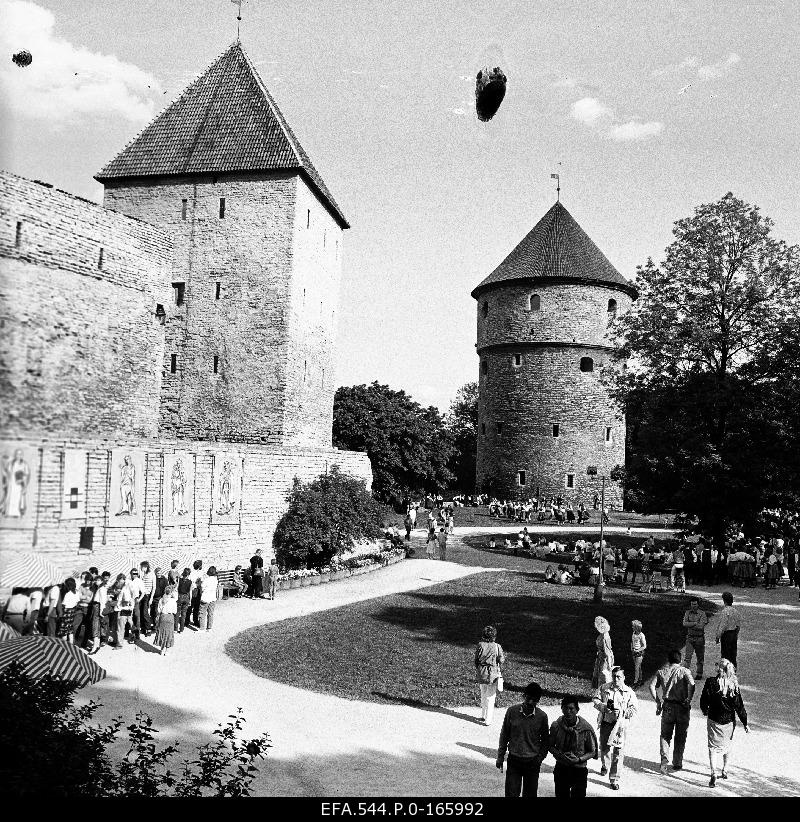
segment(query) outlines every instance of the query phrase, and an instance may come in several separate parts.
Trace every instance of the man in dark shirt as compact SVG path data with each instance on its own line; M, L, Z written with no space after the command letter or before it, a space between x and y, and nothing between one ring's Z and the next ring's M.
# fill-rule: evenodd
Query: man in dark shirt
M264 598L263 591L263 567L264 563L262 555L262 549L257 549L254 555L250 558L251 576L252 578L250 596L253 598Z
M541 696L542 690L538 683L533 682L524 689L524 702L507 708L500 735L496 767L502 771L507 749L508 755L505 785L505 796L509 798L524 798L537 797L541 763L548 753L548 719L546 713L537 706Z

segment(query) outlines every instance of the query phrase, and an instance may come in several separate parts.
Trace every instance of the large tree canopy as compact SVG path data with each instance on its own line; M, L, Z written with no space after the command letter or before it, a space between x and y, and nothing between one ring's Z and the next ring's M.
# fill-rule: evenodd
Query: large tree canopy
M381 501L397 504L406 496L445 490L454 478L447 466L453 450L452 439L437 409L433 407L423 408L403 391L393 390L374 381L372 384L338 388L334 400L333 442L336 447L367 453L372 463L373 475L373 494Z
M460 388L445 418L445 422L453 440L454 449L449 468L455 476L455 486L463 492L470 493L475 489L478 412L478 382L469 382Z
M630 502L641 509L677 509L700 517L706 525L719 532L728 518L745 519L774 493L785 462L787 426L782 418L791 403L776 404L775 390L786 377L788 350L781 357L769 352L781 351L800 309L800 249L771 236L772 221L729 193L717 202L698 206L693 216L676 222L664 262L657 266L651 259L636 271L640 297L631 310L616 323L615 332L623 354L630 358L630 368L613 377L615 394L629 417L629 449L626 486Z

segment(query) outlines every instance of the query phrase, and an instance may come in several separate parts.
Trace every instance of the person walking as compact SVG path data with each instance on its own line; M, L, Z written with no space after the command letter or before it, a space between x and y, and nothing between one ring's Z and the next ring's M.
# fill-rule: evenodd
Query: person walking
M480 687L482 715L482 719L485 725L491 725L495 708L495 701L498 688L498 681L502 675L501 667L505 661L505 657L502 647L496 642L497 632L493 626L486 626L483 631L482 637L475 650L474 661L476 672L476 680Z
M717 778L716 761L722 756L722 766L719 776L723 780L728 778L727 769L737 716L743 725L745 732L749 734L748 717L741 695L734 667L730 661L721 658L716 664L716 675L706 680L700 699L700 709L707 718L707 727L709 759L711 773L709 787L715 787Z
M275 599L278 578L280 574L279 568L277 563L277 559L273 557L270 564L267 572L268 590L268 597L271 601Z
M650 685L650 692L656 703L656 716L661 715L660 744L661 774L667 775L670 756L670 749L672 746L672 771L680 771L683 767L683 758L690 719L690 707L695 688L695 683L689 670L681 665L681 650L671 650L668 654L667 662L657 673Z
M705 643L705 628L708 623L708 618L705 612L699 608L699 602L698 598L691 598L690 607L684 614L682 626L687 629L683 665L690 670L693 653L697 655L697 666L695 680L703 679Z
M601 761L601 776L608 775L612 790L619 790L619 786L624 758L624 750L628 725L638 708L638 700L632 689L626 685L624 671L619 665L612 668L612 682L601 684L593 701L598 712L599 742Z
M264 569L263 571L264 561L262 555L262 549L257 549L254 555L250 558L250 562L252 583L251 598L264 598L263 587Z
M632 624L631 651L634 667L634 679L633 686L636 687L643 684L642 673L642 665L644 656L647 646L647 641L642 629L643 627L641 621L633 619Z
M441 527L437 539L440 552L440 559L445 562L446 559L447 539L448 535L444 527Z
M543 691L538 683L532 682L523 690L523 703L510 706L506 711L500 735L496 763L496 767L502 772L507 750L508 754L505 783L505 798L532 798L538 795L538 783L541 765L548 752L549 732L547 714L537 706Z
M636 576L639 564L639 549L632 545L630 546L626 553L626 562L623 577L623 584L627 584L628 576L629 572L631 575L631 583L635 585L636 581Z
M597 631L596 646L597 650L592 678L592 687L596 690L601 684L611 682L611 670L614 665L614 656L611 644L610 631L610 625L604 617L599 616L595 618L594 625Z
M176 588L177 597L176 604L176 610L174 624L174 628L178 633L182 633L188 620L188 613L190 608L192 587L193 587L190 568L184 568L182 572Z
M588 779L588 759L598 758L598 744L595 732L588 721L579 716L579 704L577 696L567 695L561 699L562 716L552 723L549 730L548 749L556 760L553 772L556 798L585 798Z
M175 620L178 609L178 595L176 586L168 584L159 600L154 645L159 648L160 655L166 655L168 649L174 647L174 640Z
M731 592L725 591L722 595L724 606L721 612L717 623L715 640L720 646L721 656L731 662L737 669L737 655L738 641L741 625L741 618L738 611L733 606L734 599Z
M407 513L404 519L404 525L406 533L405 538L405 542L410 542L411 538L411 532L413 528L413 523L411 518L410 513Z
M201 580L199 623L199 629L210 631L213 625L215 605L219 594L219 587L216 569L214 565L210 566L206 575Z

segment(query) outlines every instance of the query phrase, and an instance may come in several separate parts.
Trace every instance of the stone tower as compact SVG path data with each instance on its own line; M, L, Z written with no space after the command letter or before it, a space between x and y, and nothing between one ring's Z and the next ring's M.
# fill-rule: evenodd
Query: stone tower
M595 491L600 492L601 477L625 462L625 422L600 380L600 370L612 362L613 351L607 335L609 321L627 310L637 295L636 289L617 271L560 202L556 203L507 257L472 293L477 303L477 351L479 358L479 408L476 486L501 498L529 498L539 493L545 497L559 496L589 505ZM606 481L606 498L616 506L622 505L622 490L617 483ZM589 467L597 468L597 476L586 475Z
M233 44L95 178L105 185L104 206L165 229L174 241L171 305L161 306L166 325L159 434L184 438L252 442L301 447L331 447L336 311L341 270L343 230L350 226L238 41Z

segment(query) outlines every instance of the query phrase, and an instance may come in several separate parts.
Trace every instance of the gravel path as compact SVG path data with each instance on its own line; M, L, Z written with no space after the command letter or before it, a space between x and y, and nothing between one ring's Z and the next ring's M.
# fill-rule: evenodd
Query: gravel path
M246 628L403 591L418 589L485 570L479 563L484 553L464 545L458 537L482 531L457 528L446 562L412 560L341 582L280 592L277 601L229 600L218 604L213 631L176 636L176 647L163 659L144 645L116 650L105 648L94 658L109 671L107 679L80 692L81 699L101 701L100 721L122 714L128 719L139 709L150 713L163 741L206 742L207 734L237 706L244 708L249 733L269 732L274 743L253 790L259 796L502 796L503 778L494 766L501 715L498 711L492 728L478 724L479 702L456 709L428 709L352 701L299 689L256 676L224 654L225 641ZM658 774L658 720L646 689L640 689L640 711L631 728L621 792L613 793L598 774L599 762L590 763L589 796L702 796L715 795L800 796L800 721L792 709L800 689L800 610L796 589L733 591L744 620L739 655L743 692L753 728L751 735L736 731L730 779L714 791L709 790L704 717L693 709L684 772L666 778ZM553 795L551 757L543 764L539 795ZM723 588L697 591L717 602ZM582 713L593 723L595 710L585 705ZM708 648L709 666L716 650L712 640ZM559 708L545 708L553 720ZM509 556L509 569L518 562ZM414 544L422 544L416 531Z

